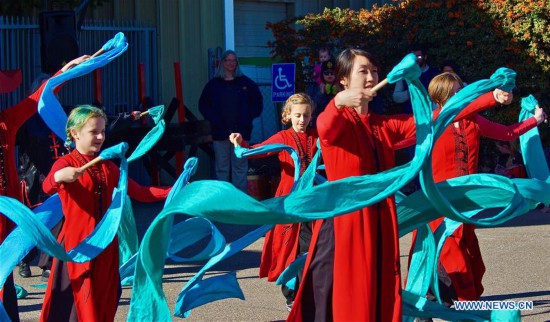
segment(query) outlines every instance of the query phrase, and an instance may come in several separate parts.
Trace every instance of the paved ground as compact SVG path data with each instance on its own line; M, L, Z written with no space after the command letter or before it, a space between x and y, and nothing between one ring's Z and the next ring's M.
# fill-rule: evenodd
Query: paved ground
M513 221L502 227L477 230L482 251L487 268L487 272L484 278L485 292L482 300L531 300L534 304L533 311L522 311L523 321L550 321L550 254L548 250L550 245L550 214L534 211L527 215ZM231 299L210 304L192 311L189 321L280 321L285 319L287 315L284 300L278 288L273 284L257 278L259 261L263 240L262 238L244 251L225 262L219 264L211 274L235 270L247 301ZM40 283L39 269L34 265L32 269L35 276L24 280L15 273L16 282L25 287L29 292L29 296L19 302L22 321L37 321L44 291L30 285ZM196 265L176 265L172 263L167 265L164 275L164 290L172 310L177 295L185 283L200 267ZM219 225L218 228L232 241L254 227ZM117 321L124 321L128 310L131 289L125 287L117 314ZM405 236L401 241L401 249L402 267L406 267L406 261L410 243L410 236ZM144 210L144 214L136 214L142 230L148 224Z

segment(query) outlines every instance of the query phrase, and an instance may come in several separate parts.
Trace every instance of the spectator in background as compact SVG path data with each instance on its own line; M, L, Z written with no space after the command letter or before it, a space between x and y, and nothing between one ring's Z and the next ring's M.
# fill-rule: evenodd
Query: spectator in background
M455 61L448 59L450 60L445 60L441 66L441 73L449 72L452 73L456 74L460 76L460 72L461 72L460 68L455 62Z
M453 73L461 77L462 77L461 73L461 69L459 65L453 60L447 59L449 60L445 60L441 66L441 73L447 73L445 72ZM467 83L463 81L463 85L465 86L469 85Z
M236 53L228 49L222 56L222 62L218 67L214 76L205 86L199 100L199 109L205 119L210 122L212 130L213 146L215 158L215 167L216 179L231 182L238 188L246 192L247 182L248 162L246 158L239 159L233 152L233 146L228 138L231 133L241 133L244 140L249 141L251 136L253 119L261 114L263 107L263 98L256 84L241 72Z
M526 178L527 176L525 168L523 163L523 159L517 144L517 140L508 142L506 141L495 141L496 147L500 154L498 156L496 160L496 164L494 169L494 173L505 176L511 178Z
M323 82L322 71L322 65L323 63L332 59L333 61L333 58L328 47L323 47L318 50L318 54L319 62L315 64L315 65L313 69L312 79L319 85Z
M313 112L312 119L310 125L311 127L315 128L318 115L323 111L327 105L332 99L339 91L339 84L335 80L335 61L332 59L324 62L321 65L322 82L318 85L314 86L316 87L315 93L313 97L315 104L315 108Z
M412 44L410 52L417 56L417 64L420 66L422 73L419 79L426 89L427 89L430 82L435 76L439 74L439 69L431 67L427 64L428 57L427 52L423 45L419 44ZM403 104L402 113L408 114L412 114L412 106L410 101L410 97L407 84L402 80L397 82L396 82L394 90L392 97L394 102L399 104Z

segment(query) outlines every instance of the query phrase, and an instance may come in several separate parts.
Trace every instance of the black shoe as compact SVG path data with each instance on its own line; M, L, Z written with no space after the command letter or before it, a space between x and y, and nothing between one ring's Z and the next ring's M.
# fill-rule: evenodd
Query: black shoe
M50 274L50 270L48 269L43 269L41 276L41 280L44 282L47 282L49 278Z
M22 261L18 264L19 268L19 275L24 278L28 278L31 277L32 274L30 268L28 264Z

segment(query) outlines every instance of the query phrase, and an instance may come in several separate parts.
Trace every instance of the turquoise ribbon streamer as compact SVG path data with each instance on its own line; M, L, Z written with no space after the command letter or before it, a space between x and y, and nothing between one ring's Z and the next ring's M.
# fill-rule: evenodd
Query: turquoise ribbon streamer
M191 308L216 300L232 297L244 299L237 282L235 273L231 273L204 280L202 278L207 270L216 264L240 251L262 236L273 226L267 225L261 227L223 248L225 241L221 235L217 236L213 234L210 243L217 245L213 247L208 247L201 251L201 259L211 258L208 262L183 289L178 296L175 311L175 316L188 316ZM154 262L149 261L150 254L146 254L145 258L137 263L135 272L134 287L129 316L130 321L147 319L158 320L171 319L169 309L162 290L151 286L147 277L154 279L158 285L162 283L162 274L157 274L164 265L164 260L159 253ZM187 226L194 221L201 220L206 227L215 227L207 220L200 218L192 218L180 224L183 231L175 232L178 226L174 226L171 233L172 239L167 242L165 236L163 241L159 241L163 235L148 238L143 240L141 253L148 249L157 248L159 242L165 247L168 247L168 255L174 260L173 249L187 247L211 233L212 228L207 228L202 234L197 232L197 226ZM238 157L244 157L272 152L287 151L298 165L300 161L295 150L289 146L276 144L276 145L263 146L255 149L235 148L235 152ZM155 231L165 231L167 226L172 224L173 213L165 213L163 210L151 225L145 236L156 235ZM142 306L138 303L144 302L159 303L153 306ZM178 247L173 246L176 241L187 241ZM141 274L142 269L154 274ZM182 263L188 259L175 258ZM189 260L198 260L200 258L196 256ZM180 202L184 202L185 199L176 198ZM179 235L179 240L173 237ZM140 290L135 292L137 286ZM150 240L155 241L152 245ZM171 204L167 200L167 205ZM185 233L185 238L181 235Z
M15 284L16 295L17 299L23 299L27 297L28 295L28 291L24 288L21 286L17 284Z
M121 267L121 278L131 277L131 273L124 275L123 268L128 272L133 272L133 290L130 304L128 320L155 320L166 321L171 319L170 314L162 288L162 276L164 264L169 247L173 218L171 214L163 216L162 211L153 221L143 237L142 243L138 252L130 261ZM187 160L184 166L184 170L174 185L167 198L165 208L170 204L174 202L185 202L177 197L179 192L183 191L191 175L195 173L197 165L196 157ZM155 315L149 314L148 311L155 311Z
M229 223L266 225L239 239L243 244L261 236L274 224L300 222L323 218L329 218L363 208L389 197L415 176L419 171L427 150L431 149L431 103L425 90L418 80L410 80L410 93L417 101L415 119L417 123L417 142L422 143L417 146L416 162L378 174L349 178L340 181L328 182L318 186L299 190L289 195L260 202L252 198L225 182L213 181L202 181L192 183L178 193L176 198L179 202L170 202L156 218L169 217L179 212L194 216ZM150 286L157 285L155 300L147 299L147 303L156 303L152 305L140 305L141 301L137 297L142 296L143 291L136 291L136 283L140 268L136 265L136 279L134 283L134 293L136 297L132 298L129 320L169 320L170 316L162 291L158 286L161 281L162 275L158 267L149 271L147 281L157 281ZM205 266L184 288L177 302L175 315L185 317L197 302L203 304L220 297L210 297L206 294L193 298L193 292L186 292L198 286L203 274L214 263L233 254L233 252L243 246L235 241L221 253L210 260ZM151 252L140 250L140 254L146 253L142 262L164 262L164 257L155 257ZM162 235L163 231L152 226L145 236ZM407 68L418 69L418 65L409 63ZM345 200L339 196L352 197L352 201ZM166 249L167 245L163 244L156 249ZM311 182L316 175L309 175ZM337 192L343 191L338 196Z
M56 97L53 91L57 86L71 79L87 74L96 69L104 66L122 54L127 49L128 45L123 33L118 32L115 37L104 44L102 48L107 51L96 57L90 59L48 80L44 88L41 96L38 102L38 113L51 130L60 138L64 141L66 140L65 128L67 121L67 117L60 103Z
M436 231L434 241L425 241L424 238L432 238L427 235L430 231L428 226L418 231L417 242L409 270L410 274L406 289L420 296L424 297L431 284L436 297L440 300L437 278L437 269L439 256L445 240L464 222L485 226L491 226L502 223L527 212L530 206L512 181L500 183L512 193L503 205L505 209L491 218L477 219L472 218L482 209L462 213L456 210L440 192L433 181L431 163L427 162L421 172L421 183L424 193L430 197L429 201L433 204L439 215L434 218L441 216L447 217ZM499 87L510 91L514 86L515 74L512 70L501 68L487 80L483 80L472 84L462 90L448 101L442 112L434 125L436 137L440 136L443 131L463 107L484 92ZM489 184L489 175L480 175L481 177L473 179L483 184ZM486 196L481 203L488 205ZM437 243L434 256L433 243ZM494 196L494 192L490 191L486 194ZM400 219L400 228L405 229L402 225Z
M276 285L284 285L290 289L296 290L299 285L296 285L296 277L301 269L305 266L306 259L308 253L304 253L291 263L281 274L276 281Z
M437 139L458 114L465 107L482 94L498 87L508 89L512 89L515 85L515 81L516 73L510 69L504 68L500 68L487 80L480 80L466 87L452 97L445 105L434 124L434 132ZM424 165L420 175L420 182L423 190L426 195L430 196L430 201L439 211L441 215L462 222L471 222L470 218L463 215L456 211L451 204L446 201L438 191L433 179L431 162L426 162ZM493 225L499 220L505 221L512 217L520 214L526 208L520 205L522 198L518 195L513 199L514 203L497 216L478 222L480 224ZM416 259L420 262L411 261L410 271L417 271L424 262L423 256L416 255ZM439 297L437 283L434 285L436 297ZM451 227L457 226L447 221L446 226ZM437 273L437 267L432 271L435 277ZM417 238L423 238L426 236L422 233ZM408 280L413 284L417 284L417 281ZM449 235L453 232L447 232L442 235ZM414 292L419 291L414 289L406 288ZM436 260L432 265L438 265ZM432 254L425 255L433 258ZM431 151L429 156L431 159ZM436 251L439 253L440 249Z
M127 195L124 197L126 198L125 205L122 211L122 216L120 225L117 232L118 239L119 243L120 263L121 265L126 262L138 251L139 245L137 229L136 223L133 211L132 204L130 197Z
M231 244L226 246L221 255L211 258L208 262L185 286L178 295L178 298L176 302L174 315L180 317L188 317L193 308L218 300L229 298L235 298L244 299L239 285L235 273L226 274L203 280L204 274L213 266L235 254L247 247L274 227L272 225L264 225L247 234ZM300 160L297 151L292 147L280 144L271 144L251 149L243 148L239 146L235 147L235 152L238 157L244 157L284 151L288 152L293 160L295 172L294 181L291 191L300 190L308 186L312 186L315 175L316 169L320 161L321 150L319 149L301 178L299 173L300 165ZM219 285L220 281L224 281L228 284L221 288L216 290L216 292L211 292L211 285ZM317 144L319 148L319 142Z
M123 210L123 216L118 231L118 236L121 264L126 263L131 257L137 253L139 245L137 230L130 197L126 196L125 208ZM163 118L165 110L163 104L149 109L149 114L153 119L155 125L143 138L128 159L128 163L129 163L138 159L150 150L161 138L165 130L165 122ZM123 283L122 285L128 285Z
M538 129L535 127L521 136L520 139L520 148L524 161L527 173L529 177L543 181L550 182L550 172L544 153ZM522 98L521 105L521 109L518 122L522 122L533 115L538 102L531 94L529 97Z
M164 105L160 105L149 109L149 114L153 119L155 125L145 136L140 142L132 154L128 158L128 162L134 161L142 156L146 153L159 141L163 134L165 130L165 120L163 119L165 110Z
M2 258L2 265L0 265L0 288L2 288L6 280L16 266L35 245L24 230L17 226L7 237L0 246L0 258ZM60 220L63 215L61 209L61 205L57 193L49 198L43 203L32 211L34 216L50 229ZM9 321L9 318L2 303L0 301L0 321ZM19 288L17 290L19 297Z

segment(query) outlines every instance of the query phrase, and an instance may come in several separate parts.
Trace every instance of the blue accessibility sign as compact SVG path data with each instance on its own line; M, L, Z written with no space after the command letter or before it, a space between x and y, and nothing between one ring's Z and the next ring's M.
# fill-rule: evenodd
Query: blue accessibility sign
M279 64L272 64L272 102L283 102L287 100L291 95L295 93L295 72L296 68L294 63L283 63Z

